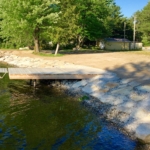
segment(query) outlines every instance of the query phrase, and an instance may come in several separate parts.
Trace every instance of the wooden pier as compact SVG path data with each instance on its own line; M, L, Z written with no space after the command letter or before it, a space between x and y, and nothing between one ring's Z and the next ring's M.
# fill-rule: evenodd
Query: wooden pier
M0 68L0 75L1 73L0 79L2 79L8 71L7 72L7 68Z
M0 73L7 73L7 71L8 73L7 68L0 68Z
M86 68L85 69L67 68L8 68L8 72L10 80L11 79L28 79L32 80L41 79L86 79L91 78L97 75L101 74L102 73L98 70L94 70Z

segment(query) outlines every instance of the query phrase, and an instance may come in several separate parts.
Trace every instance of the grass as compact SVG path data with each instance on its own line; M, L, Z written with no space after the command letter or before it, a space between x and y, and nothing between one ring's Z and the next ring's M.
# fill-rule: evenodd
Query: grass
M89 97L85 95L81 97L78 99L80 101L89 100Z
M59 52L56 56L54 55L54 51L52 50L43 50L39 53L37 53L33 52L33 54L40 56L48 57L61 57L65 55L66 54L85 54L100 53L111 53L118 52L130 54L132 53L134 54L141 55L150 56L150 51L134 50L100 50L92 49L94 50L90 49L83 49L77 50L68 49L64 50L59 50ZM5 49L8 50L12 50L10 49ZM1 50L5 51L4 49ZM28 51L27 49L26 51Z
M94 49L84 49L76 50L68 49L66 50L60 50L59 53L62 54L79 54L94 53L102 53L117 52L129 52L142 51L140 50L108 50Z
M41 52L37 53L33 52L33 54L41 56L50 57L60 57L65 55L63 54L59 54L59 53L56 55L54 54Z
M93 49L95 50L89 49L84 49L76 50L68 49L66 50L60 50L59 53L62 54L80 54L93 53L103 53L106 51L104 50L99 50Z
M141 55L150 56L150 51L132 51L134 55L135 54Z

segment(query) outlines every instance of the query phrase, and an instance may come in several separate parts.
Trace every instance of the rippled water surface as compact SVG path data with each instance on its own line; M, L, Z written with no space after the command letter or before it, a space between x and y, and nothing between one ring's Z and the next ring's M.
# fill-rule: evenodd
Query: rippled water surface
M35 90L26 83L26 81L21 81L9 80L7 76L5 78L0 80L0 150L132 150L137 149L138 146L136 142L130 139L121 133L109 124L97 119L97 117L81 105L79 101L74 98L68 97L60 91L58 91L49 87L42 86Z

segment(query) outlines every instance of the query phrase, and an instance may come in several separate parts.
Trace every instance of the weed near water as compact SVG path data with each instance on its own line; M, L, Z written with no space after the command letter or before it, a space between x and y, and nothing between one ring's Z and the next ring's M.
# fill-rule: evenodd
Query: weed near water
M89 100L89 97L85 95L81 97L78 99L80 101Z

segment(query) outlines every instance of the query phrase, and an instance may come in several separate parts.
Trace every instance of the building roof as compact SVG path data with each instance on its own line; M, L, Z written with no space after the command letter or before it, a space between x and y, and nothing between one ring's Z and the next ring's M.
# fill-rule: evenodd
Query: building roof
M119 38L106 38L105 40L109 42L132 42L128 40L129 39Z

